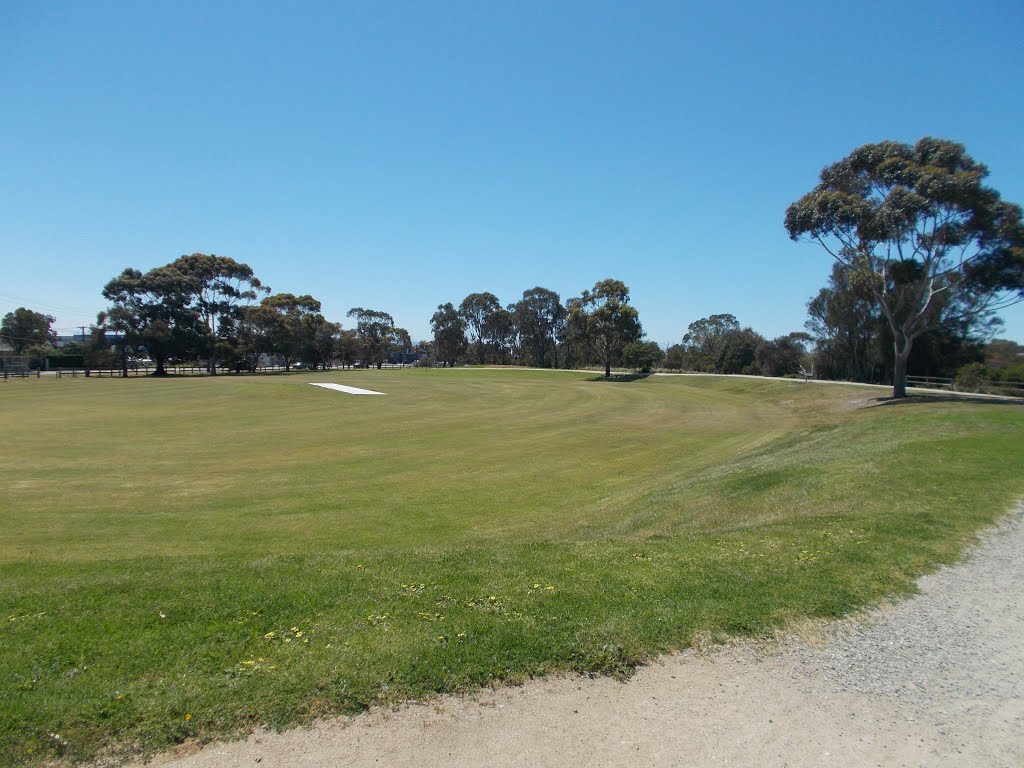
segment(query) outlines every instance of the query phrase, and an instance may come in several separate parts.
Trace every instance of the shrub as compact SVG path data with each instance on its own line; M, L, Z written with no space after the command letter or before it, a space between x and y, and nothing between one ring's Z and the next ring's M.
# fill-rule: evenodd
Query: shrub
M987 368L981 363L974 362L966 364L959 369L955 378L956 389L970 391L978 391L982 388L987 377Z

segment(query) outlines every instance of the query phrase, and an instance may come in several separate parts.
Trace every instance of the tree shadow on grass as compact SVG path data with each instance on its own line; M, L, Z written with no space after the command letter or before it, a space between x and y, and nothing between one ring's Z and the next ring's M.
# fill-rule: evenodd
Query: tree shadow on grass
M613 374L606 379L602 374L585 380L592 382L607 382L628 383L648 378L652 374L648 373L632 373L628 374Z
M915 405L938 403L962 403L1024 407L1024 399L1005 396L976 396L968 394L915 394L902 398L886 397L872 398L863 408L902 406L907 407Z

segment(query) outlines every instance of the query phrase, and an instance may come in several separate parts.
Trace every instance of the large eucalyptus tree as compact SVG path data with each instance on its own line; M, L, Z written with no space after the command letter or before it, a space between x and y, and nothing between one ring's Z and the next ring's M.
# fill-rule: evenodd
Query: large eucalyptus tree
M211 254L194 253L182 256L167 266L176 270L186 278L193 305L200 315L209 331L207 349L208 369L211 374L216 374L217 368L218 348L221 343L233 343L241 315L241 308L253 302L260 293L269 294L271 288L262 285L250 266L230 258Z
M596 359L603 364L606 378L610 378L612 365L617 363L626 345L642 339L643 333L636 308L629 304L629 289L622 281L608 278L597 282L592 290L584 290L580 297L569 300L568 323L566 333L585 345Z
M963 145L951 141L927 137L913 145L890 141L866 144L838 162L821 170L819 185L788 208L784 222L791 239L805 238L822 246L848 273L848 279L874 295L893 335L894 397L906 397L907 364L915 338L942 324L980 322L1024 297L1024 228L1020 206L1002 200L998 192L982 184L989 170L967 154Z

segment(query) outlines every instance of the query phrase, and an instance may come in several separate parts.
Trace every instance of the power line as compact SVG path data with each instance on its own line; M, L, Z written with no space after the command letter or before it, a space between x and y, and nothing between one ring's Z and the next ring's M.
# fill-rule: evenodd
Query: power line
M55 311L65 313L69 312L90 315L94 314L94 310L86 309L79 307L46 301L40 301L27 297L19 296L11 294L0 293L0 299L14 303L20 303L24 306L28 307L30 305L46 310Z
M41 341L38 337L31 337L17 336L6 334L2 334L0 337L4 340L11 340L33 342ZM58 336L66 335L79 336L78 332L73 334L54 334ZM45 341L49 341L48 337Z

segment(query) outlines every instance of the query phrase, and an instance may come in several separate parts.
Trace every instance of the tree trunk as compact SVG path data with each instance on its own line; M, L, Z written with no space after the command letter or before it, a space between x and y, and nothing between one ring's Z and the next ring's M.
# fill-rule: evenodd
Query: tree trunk
M606 358L605 363L605 378L609 380L611 373L610 358Z
M897 338L894 342L894 351L895 355L894 364L893 387L893 398L903 398L907 397L906 386L907 388L907 370L909 358L912 346L912 339L904 336L902 340L902 350L899 336L902 334L897 334Z

